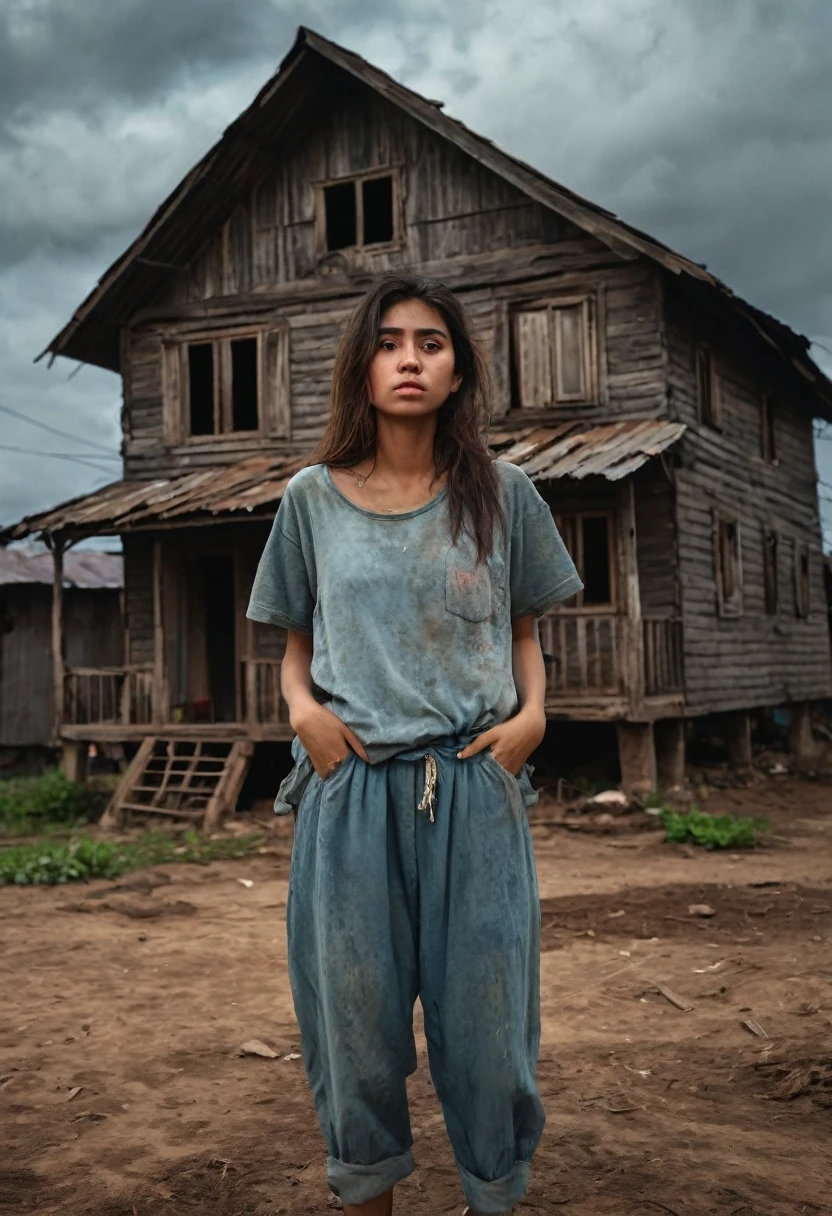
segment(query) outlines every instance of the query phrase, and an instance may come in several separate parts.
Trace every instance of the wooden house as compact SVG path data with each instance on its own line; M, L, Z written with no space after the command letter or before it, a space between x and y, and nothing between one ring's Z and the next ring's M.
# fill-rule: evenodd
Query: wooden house
M788 703L804 721L808 704L832 689L812 428L813 416L832 421L832 386L809 357L807 340L730 292L714 275L504 152L357 56L303 28L277 73L164 203L47 349L112 371L123 378L123 481L18 523L8 536L46 536L57 557L78 537L118 533L125 555L125 658L104 679L56 659L54 678L64 709L57 731L67 744L94 738L144 741L123 804L203 813L206 804L190 788L199 772L215 818L234 796L253 744L292 735L279 691L281 632L246 621L245 607L257 560L287 479L302 465L325 421L333 356L345 317L378 273L404 266L445 281L461 296L491 363L496 391L491 440L496 456L522 464L551 505L586 585L581 595L542 620L543 647L550 656L546 709L551 718L616 722L625 785L680 779L686 718L726 713L738 759L748 755L748 710Z
M12 760L20 753L40 752L54 745L55 737L52 640L53 591L53 562L50 553L0 546L0 756ZM63 625L63 660L73 671L93 674L108 683L108 673L121 671L124 661L122 611L123 562L120 554L91 551L69 552L64 564L61 594Z

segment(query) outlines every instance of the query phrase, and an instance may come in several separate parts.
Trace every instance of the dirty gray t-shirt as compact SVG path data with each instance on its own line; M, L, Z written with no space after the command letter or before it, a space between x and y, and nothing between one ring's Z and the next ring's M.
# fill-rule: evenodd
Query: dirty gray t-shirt
M324 694L323 701L358 735L373 763L441 736L485 729L510 717L518 707L512 669L511 617L543 614L550 606L575 594L583 586L554 523L550 509L522 469L497 460L506 514L505 532L497 525L494 551L486 564L476 564L474 545L466 535L451 545L445 488L430 502L411 512L392 515L371 512L352 502L336 487L325 465L308 466L293 477L287 486L257 571L247 614L251 619L313 634L312 680Z

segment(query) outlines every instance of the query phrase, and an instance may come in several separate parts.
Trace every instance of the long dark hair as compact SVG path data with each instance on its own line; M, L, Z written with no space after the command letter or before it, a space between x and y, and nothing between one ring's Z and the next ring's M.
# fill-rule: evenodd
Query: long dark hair
M387 276L375 285L357 306L348 321L337 352L332 379L331 406L327 427L311 462L347 468L375 455L377 436L376 412L369 399L366 383L370 365L377 350L382 316L393 304L418 299L439 312L448 327L455 356L455 372L462 377L459 389L450 395L438 412L434 451L436 476L447 475L447 499L452 541L456 543L461 533L466 531L476 544L478 560L483 561L493 551L495 522L505 523L498 476L489 454L486 439L491 403L491 384L487 364L473 336L461 304L445 284L408 274Z

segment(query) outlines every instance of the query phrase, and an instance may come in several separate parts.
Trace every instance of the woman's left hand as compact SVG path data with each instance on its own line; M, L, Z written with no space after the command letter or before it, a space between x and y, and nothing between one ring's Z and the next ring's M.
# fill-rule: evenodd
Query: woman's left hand
M490 747L492 754L499 764L516 776L533 750L539 745L545 735L546 719L542 710L523 709L511 718L483 732L457 755L459 759L465 759Z

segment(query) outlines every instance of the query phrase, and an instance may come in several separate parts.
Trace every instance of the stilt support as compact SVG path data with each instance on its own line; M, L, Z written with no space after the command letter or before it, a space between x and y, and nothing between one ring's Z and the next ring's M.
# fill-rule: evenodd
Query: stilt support
M658 720L654 726L657 778L659 789L668 790L682 786L685 778L685 722L683 718Z
M649 792L655 789L657 783L656 754L653 723L637 723L624 721L616 723L622 788L627 792L636 794Z

